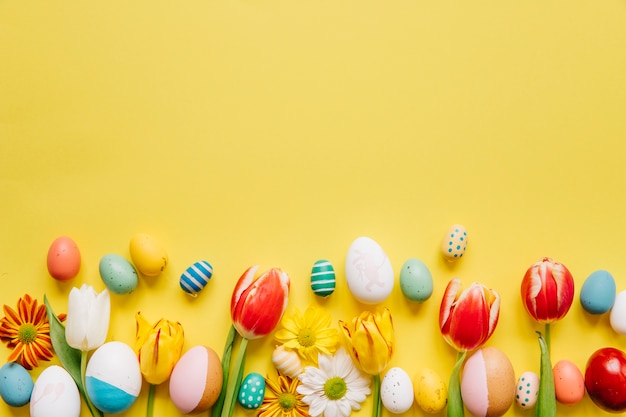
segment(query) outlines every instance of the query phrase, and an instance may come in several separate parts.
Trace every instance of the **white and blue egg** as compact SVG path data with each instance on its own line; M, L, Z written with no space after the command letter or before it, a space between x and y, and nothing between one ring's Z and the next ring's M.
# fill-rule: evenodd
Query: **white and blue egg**
M213 268L211 264L203 260L194 263L184 271L180 278L180 286L183 291L195 297L208 283L212 276L213 272Z

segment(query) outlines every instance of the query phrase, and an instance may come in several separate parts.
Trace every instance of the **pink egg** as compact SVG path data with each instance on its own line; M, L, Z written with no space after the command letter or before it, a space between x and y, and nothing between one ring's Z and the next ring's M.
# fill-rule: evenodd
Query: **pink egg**
M582 374L575 364L567 360L561 360L553 366L553 372L556 398L560 403L570 405L578 403L583 398L585 391L584 379Z
M215 351L206 346L199 345L190 349L179 359L172 372L169 383L169 392L171 400L179 411L184 414L204 412L210 408L218 399L222 386L222 365Z
M53 278L62 281L66 281L75 277L79 272L81 264L81 256L77 244L70 238L66 236L62 236L53 241L47 253L47 267L50 274Z

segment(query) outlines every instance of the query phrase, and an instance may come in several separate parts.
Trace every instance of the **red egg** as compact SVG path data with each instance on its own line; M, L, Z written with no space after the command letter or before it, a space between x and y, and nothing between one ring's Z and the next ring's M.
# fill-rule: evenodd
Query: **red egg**
M585 374L585 386L590 397L597 406L609 412L620 413L626 411L626 354L617 348L607 347L598 350L592 354L587 363Z
M81 264L81 256L77 244L70 238L66 236L61 236L53 241L47 253L47 267L50 274L53 278L62 281L66 281L74 278L79 272Z
M584 379L582 373L575 364L567 360L560 360L553 366L553 373L556 398L560 403L570 405L576 404L578 402L584 397L585 390Z

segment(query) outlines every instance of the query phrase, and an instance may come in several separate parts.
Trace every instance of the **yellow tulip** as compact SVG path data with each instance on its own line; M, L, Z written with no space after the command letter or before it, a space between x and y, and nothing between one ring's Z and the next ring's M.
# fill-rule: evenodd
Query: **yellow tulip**
M357 317L353 319L351 323L339 322L344 338L353 361L365 372L371 375L379 375L387 366L391 358L393 351L393 321L389 310L385 308L382 313L374 313L366 310Z
M149 384L156 385L163 383L168 379L175 365L180 358L182 351L184 340L184 331L180 323L162 319L152 325L142 316L140 312L136 312L136 316L137 326L135 348L139 359L141 372L145 379Z

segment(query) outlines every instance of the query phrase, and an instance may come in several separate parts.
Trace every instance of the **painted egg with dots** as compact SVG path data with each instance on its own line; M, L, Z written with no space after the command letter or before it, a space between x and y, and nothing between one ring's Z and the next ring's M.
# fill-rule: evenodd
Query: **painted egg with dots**
M110 291L116 294L121 295L129 294L133 292L137 286L138 282L138 275L136 270L130 262L122 256L115 254L107 254L102 257L99 264L99 270L100 276L103 282Z
M213 267L209 262L202 260L197 262L196 262L187 268L180 277L180 286L183 291L195 297L199 292L203 290L210 280L213 274Z
M245 408L250 410L257 409L262 404L265 394L265 380L263 376L258 373L249 373L244 379L241 385L237 398L240 405Z
M104 344L94 351L87 365L86 371L85 388L91 400L95 406L106 414L117 414L125 411L133 405L140 393L142 385L142 377L138 359L132 348L123 342L113 341Z
M319 260L314 263L312 268L310 282L311 289L315 295L322 297L326 297L330 295L334 292L336 285L336 277L334 269L331 263L326 260Z
M20 407L26 404L30 401L31 396L34 386L33 380L29 372L20 364L13 362L8 362L0 368L0 396L5 403L13 407Z
M537 401L539 389L539 376L534 372L528 371L523 373L522 373L517 382L516 389L516 402L519 407L523 409L531 409L535 407Z
M459 260L465 254L468 242L468 235L465 227L459 224L453 224L448 230L445 235L441 245L441 251L444 258L451 262Z

